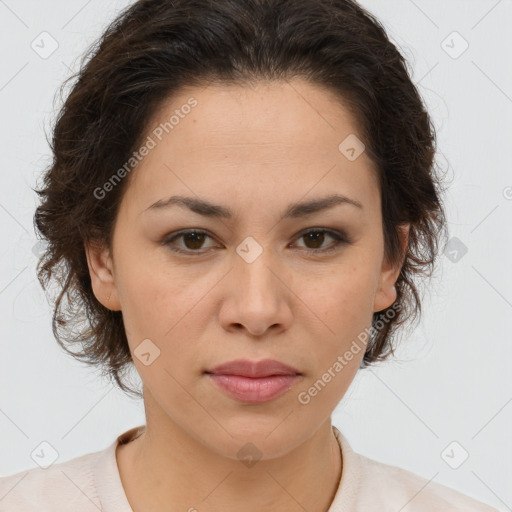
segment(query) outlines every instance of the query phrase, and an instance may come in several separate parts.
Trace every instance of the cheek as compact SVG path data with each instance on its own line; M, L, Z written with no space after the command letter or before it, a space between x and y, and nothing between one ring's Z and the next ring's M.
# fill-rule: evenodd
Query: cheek
M170 275L153 267L151 272L143 270L120 275L120 290L123 319L132 353L145 338L151 340L160 350L161 361L165 361L165 366L183 368L183 361L197 354L197 342L201 337L201 323L198 318L206 296L218 280L186 276L179 270Z
M314 285L302 289L300 296L305 298L304 300L326 325L337 340L344 339L349 335L354 334L353 329L364 328L367 322L371 320L375 286L372 270L368 267L349 265L343 265L332 269L329 273L321 276L317 275L314 281Z
M144 254L139 257L135 255L131 258L124 259L117 272L116 285L119 290L123 313L130 317L141 317L156 327L166 323L171 327L175 321L183 316L195 306L208 290L208 280L198 278L187 269L169 263L162 259L159 254L154 258L149 254Z
M180 383L185 382L195 371L199 363L198 359L200 334L200 326L197 318L194 314L208 290L208 286L184 284L182 278L165 276L153 269L153 272L144 272L134 273L123 280L122 293L123 320L125 325L130 348L136 369L145 385L158 397L158 390L164 390L174 401L181 402L185 397Z
M346 274L346 279L331 282L321 293L316 287L316 294L309 294L308 304L321 320L318 324L317 335L313 334L313 339L318 340L307 349L313 352L311 359L315 360L313 372L300 388L297 398L299 403L315 409L315 415L326 415L335 408L346 392L358 371L365 352L372 318L372 303L371 299L372 284L371 280L363 278L351 268L352 272Z
M321 321L318 325L318 335L314 337L323 341L315 346L316 372L312 381L319 379L329 388L326 393L322 392L323 400L336 402L345 392L358 370L366 348L373 315L373 295L375 284L370 267L361 268L351 265L337 271L332 275L316 279L314 287L307 296L307 304Z

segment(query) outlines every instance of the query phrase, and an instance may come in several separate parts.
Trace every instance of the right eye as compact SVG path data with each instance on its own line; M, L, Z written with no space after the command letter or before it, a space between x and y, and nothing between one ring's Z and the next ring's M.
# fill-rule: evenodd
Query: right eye
M203 244L205 238L211 238L206 231L198 229L190 229L174 233L172 233L165 236L161 243L169 247L171 251L184 254L203 253L206 251L198 251ZM173 246L174 242L179 239L182 239L185 245L184 249Z

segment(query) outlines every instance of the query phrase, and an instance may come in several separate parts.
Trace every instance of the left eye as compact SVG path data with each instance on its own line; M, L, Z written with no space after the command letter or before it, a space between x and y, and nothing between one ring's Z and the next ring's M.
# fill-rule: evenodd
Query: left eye
M303 238L306 240L313 243L313 248L306 247L305 250L309 252L330 252L336 250L340 244L345 244L349 243L348 238L344 235L331 230L312 228L302 233L298 238L299 239ZM318 250L317 245L322 245L326 238L325 234L327 234L327 237L334 239L335 243L330 247L326 249L322 249Z
M314 247L305 247L303 250L310 253L319 253L330 252L336 250L340 244L348 244L350 242L346 236L335 231L325 229L311 228L303 232L296 239L304 239L306 243L310 243ZM205 238L212 238L207 232L197 229L183 231L167 236L163 239L162 244L168 246L171 250L175 252L188 254L193 253L203 253L206 251L199 251L204 243ZM336 242L327 248L320 248L326 239L326 235ZM177 239L182 239L185 246L185 250L172 245Z

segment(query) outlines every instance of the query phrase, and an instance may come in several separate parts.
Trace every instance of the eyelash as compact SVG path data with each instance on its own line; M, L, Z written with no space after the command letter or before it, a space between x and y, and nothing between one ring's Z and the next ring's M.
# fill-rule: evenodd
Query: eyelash
M338 249L340 245L348 245L353 242L343 233L327 229L319 228L310 228L301 232L297 238L297 240L309 234L325 233L332 237L335 241L334 245L326 249L300 249L309 254L320 254L330 253ZM189 234L194 234L205 235L212 238L206 231L199 229L189 229L174 233L169 234L165 236L161 243L163 245L168 246L170 250L177 253L189 255L194 254L205 254L206 251L183 250L171 246L171 243L180 238Z

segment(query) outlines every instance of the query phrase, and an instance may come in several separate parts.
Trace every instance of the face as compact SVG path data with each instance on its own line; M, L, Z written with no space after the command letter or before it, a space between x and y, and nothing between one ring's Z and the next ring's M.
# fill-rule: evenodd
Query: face
M385 262L380 193L373 164L364 151L356 158L342 143L348 136L361 138L354 118L330 92L301 81L262 84L253 88L215 85L183 90L160 108L147 133L147 153L130 175L116 220L112 249L86 247L94 293L100 302L112 310L121 310L135 366L143 382L147 418L161 429L178 428L215 452L234 459L243 442L252 441L269 459L291 451L325 423L353 380L364 354L363 335L370 328L373 313L390 306L397 299L394 287L399 271ZM218 385L223 379L205 373L218 365L237 359L273 359L297 369L298 377L267 378L267 390L284 382L284 392L257 402L250 394L234 397ZM249 382L246 377L230 378L234 386ZM339 199L320 206L323 199L337 195ZM180 202L168 199L175 196L191 199ZM310 202L309 207L292 206ZM216 207L200 206L205 201Z

